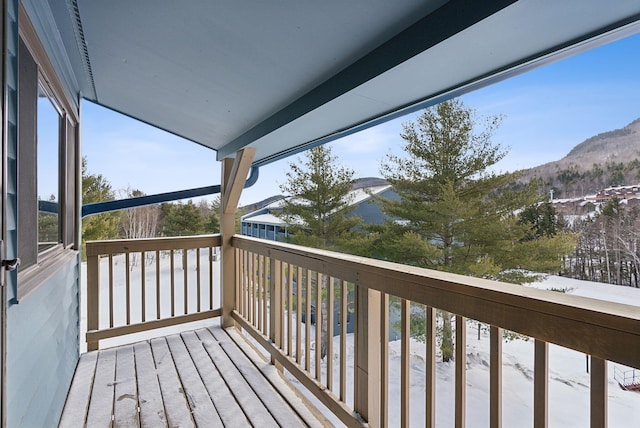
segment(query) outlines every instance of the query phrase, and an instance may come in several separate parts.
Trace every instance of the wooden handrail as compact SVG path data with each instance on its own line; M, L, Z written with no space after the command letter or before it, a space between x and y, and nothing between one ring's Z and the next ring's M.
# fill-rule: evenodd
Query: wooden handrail
M425 425L431 427L435 425L436 403L435 373L436 343L436 309L455 315L455 427L464 427L466 419L466 319L473 319L490 325L490 427L502 427L502 329L535 338L533 425L543 427L548 425L548 343L590 354L594 365L590 381L591 427L601 427L607 418L607 360L633 367L640 367L640 312L637 307L414 267L383 261L236 235L230 243L242 257L237 257L237 292L241 303L232 314L237 322L270 353L277 366L286 368L348 426L361 426L364 420L371 427L389 426L389 352L387 344L389 332L389 297L396 297L401 310L400 318L401 370L398 424L410 424L410 321L413 305L417 304L425 310L426 384ZM327 360L320 358L320 342L333 336L332 327L320 334L322 318L334 320L333 310L339 311L339 350L327 345ZM355 318L354 355L347 355L347 283L354 290ZM324 285L323 277L341 282L338 306L334 306L334 288ZM339 375L336 379L331 375L334 357L339 359ZM293 311L297 319L295 331L293 322L287 321L285 331L283 319L291 320ZM323 302L327 302L329 314L319 312ZM346 368L347 359L355 362L353 368ZM286 270L274 270L274 266L286 266ZM268 284L270 296L264 296ZM265 266L272 266L270 275ZM267 316L271 323L261 321Z
M90 241L86 243L86 253L87 257L94 256L100 256L130 252L154 251L158 250L162 251L211 247L219 247L221 244L221 238L219 234L206 235L171 237L150 238L142 239L124 239L112 240Z
M595 356L629 366L640 368L640 311L634 306L515 285L420 268L356 256L280 243L244 236L235 236L232 241L233 246L245 250L343 279L384 293L443 310Z
M213 265L214 249L219 247L221 243L220 235L204 235L198 236L140 239L131 239L87 242L87 347L89 351L98 349L99 341L108 338L220 316L222 309L213 307L214 282ZM114 297L114 289L121 284L114 284L114 258L115 254L125 254L125 275L123 291L119 300ZM100 257L107 256L108 268L108 277L105 283L108 291L101 293ZM161 281L161 257L165 252L169 254L170 281ZM132 254L139 254L139 263L140 281L133 282L131 272L133 259ZM124 323L114 323L114 307L119 304L124 305ZM196 258L195 269L189 267L188 250L193 250ZM180 260L177 264L183 271L176 277L176 265L174 258L179 250L183 250ZM108 321L100 322L101 306L106 306L108 314ZM147 255L156 259L151 268L146 267ZM208 294L208 304L203 304L202 297L203 289ZM132 296L140 296L140 303L134 307ZM170 307L163 310L161 302L169 299ZM147 274L154 274L155 269L155 281L146 281ZM201 263L200 257L208 254L208 263ZM179 286L181 281L181 292L176 290L176 282ZM106 302L100 302L102 293ZM203 287L202 282L208 282L208 286ZM182 306L177 304L182 298Z

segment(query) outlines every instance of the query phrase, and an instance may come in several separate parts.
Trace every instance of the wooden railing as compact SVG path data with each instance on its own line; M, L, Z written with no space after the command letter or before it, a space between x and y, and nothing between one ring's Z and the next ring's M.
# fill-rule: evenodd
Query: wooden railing
M87 347L89 351L98 349L99 341L103 339L220 316L220 294L218 286L220 273L216 271L218 252L221 240L218 234L189 237L141 239L87 242L86 248L87 260Z
M491 427L502 427L502 339L504 329L534 338L533 427L543 427L548 425L548 344L552 343L591 355L590 382L590 418L592 427L602 427L607 425L607 360L640 369L640 311L636 307L440 272L359 257L235 235L231 241L236 250L236 309L232 314L234 320L269 352L276 366L286 369L348 426L360 426L364 420L371 426L387 427L389 422L389 313L397 317L401 353L399 415L395 415L402 427L410 425L410 405L424 409L426 427L434 427L436 418L436 309L454 315L455 349L455 427L464 427L466 415L466 319L472 319L490 325L489 423ZM410 403L410 320L417 309L424 315L425 377L426 392L424 402ZM347 319L351 302L355 305L355 337L352 351L347 344ZM336 316L339 321L337 330L333 327ZM390 298L396 311L390 312Z

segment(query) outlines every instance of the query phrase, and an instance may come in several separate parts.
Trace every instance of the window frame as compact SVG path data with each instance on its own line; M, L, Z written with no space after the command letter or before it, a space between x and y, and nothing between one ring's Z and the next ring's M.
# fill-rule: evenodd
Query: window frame
M23 250L25 244L29 251L27 259L29 264L18 269L17 301L26 297L78 256L80 244L81 171L80 165L79 112L69 97L46 52L24 10L20 6L19 17L19 36L20 52L27 52L37 69L35 86L43 88L59 115L58 140L58 243L42 251L38 251L38 235L36 230L35 237L35 261L32 253L33 245L25 240L32 239L33 233L20 228L20 219L22 215L18 211L17 237L19 258ZM37 151L37 97L35 103L36 112L26 109L26 117L19 118L17 163L18 169L18 206L27 211L26 215L33 215L29 210L34 209L37 223L38 204L37 173L37 152L27 166L21 160L21 130L22 126L35 127L35 146L31 139L23 151L32 147ZM31 189L24 195L19 186L27 179L36 180L34 196ZM20 100L20 81L17 95ZM19 104L18 113L22 112ZM34 78L32 73L28 79Z

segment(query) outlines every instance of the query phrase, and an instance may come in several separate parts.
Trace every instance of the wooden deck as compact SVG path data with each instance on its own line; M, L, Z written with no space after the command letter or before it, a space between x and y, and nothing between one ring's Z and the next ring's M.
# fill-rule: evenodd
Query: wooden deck
M251 348L235 330L224 330L219 327L211 327L124 346L86 353L81 356L60 423L60 427L162 427L217 426L240 427L248 426L272 427L329 426L316 411L312 411L293 391L272 365L268 363Z

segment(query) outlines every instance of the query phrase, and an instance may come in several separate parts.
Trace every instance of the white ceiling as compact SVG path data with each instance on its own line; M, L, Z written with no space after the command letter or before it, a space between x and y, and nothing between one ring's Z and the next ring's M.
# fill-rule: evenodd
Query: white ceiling
M404 0L400 1L352 0L299 1L127 0L22 0L29 15L65 80L68 90L84 98L217 150L220 159L247 145L257 147L256 163L265 163L314 144L318 144L524 70L593 44L638 30L640 0L503 0L488 2L469 0Z

